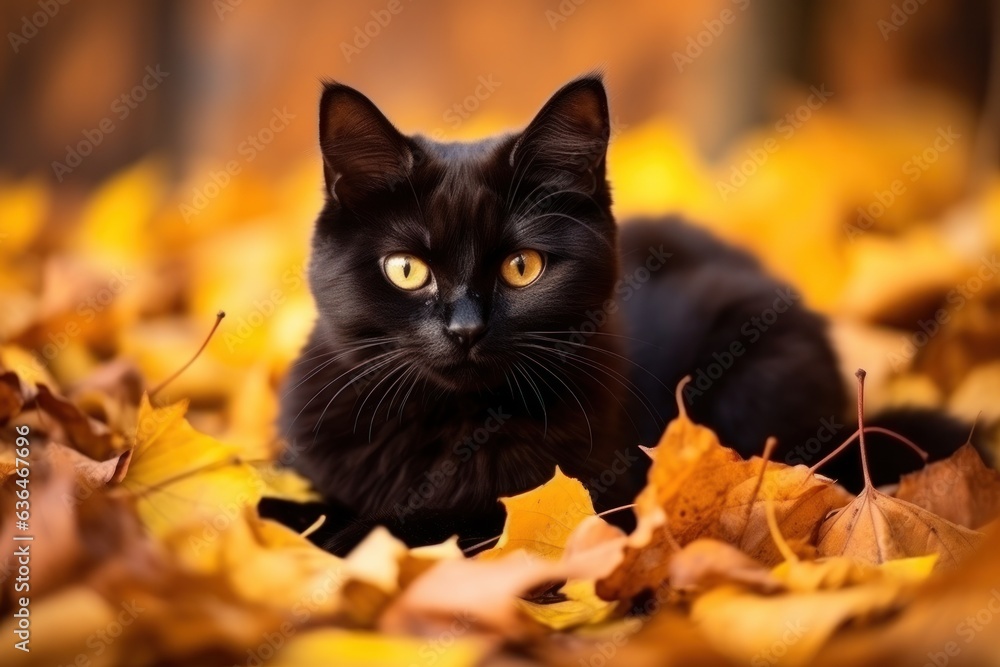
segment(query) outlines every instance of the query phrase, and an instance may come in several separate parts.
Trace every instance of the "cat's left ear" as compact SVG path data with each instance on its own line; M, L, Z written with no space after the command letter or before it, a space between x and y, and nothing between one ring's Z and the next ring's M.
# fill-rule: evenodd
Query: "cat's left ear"
M606 154L610 133L610 126L607 97L603 83L598 76L587 76L571 82L555 93L538 113L516 142L509 156L510 164L515 170L524 169L536 174L542 179L554 181L563 187L572 187L591 194L604 184Z

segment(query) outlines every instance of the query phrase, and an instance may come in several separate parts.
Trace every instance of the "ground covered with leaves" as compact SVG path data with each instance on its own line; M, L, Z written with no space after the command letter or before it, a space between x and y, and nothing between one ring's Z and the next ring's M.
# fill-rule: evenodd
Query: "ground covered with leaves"
M279 182L248 170L192 216L189 183L171 186L155 159L126 170L78 202L59 198L40 180L1 184L0 359L0 661L4 665L607 665L996 664L1000 649L1000 477L968 446L889 487L850 494L808 466L740 457L682 413L648 452L653 461L647 485L632 506L639 528L627 536L596 514L583 485L559 472L541 488L502 501L509 512L504 533L490 549L468 559L453 542L412 550L378 529L344 560L326 553L295 532L258 516L260 498L312 499L306 483L278 465L282 444L274 426L278 385L311 325L312 309L304 280L308 231L319 204L320 174L312 160ZM972 141L963 134L916 173L906 167L929 150L956 110L927 102L901 115L857 116L825 110L735 186L731 167L770 135L768 127L749 135L716 166L704 165L666 119L620 131L608 159L621 213L682 210L757 252L771 268L800 288L806 302L830 315L847 368L866 367L869 411L903 403L940 408L966 418L992 443L1000 413L1000 287L993 253L1000 249L1000 179L967 173ZM200 345L218 307L229 313L197 362L165 384ZM909 179L893 204L875 207L895 179Z

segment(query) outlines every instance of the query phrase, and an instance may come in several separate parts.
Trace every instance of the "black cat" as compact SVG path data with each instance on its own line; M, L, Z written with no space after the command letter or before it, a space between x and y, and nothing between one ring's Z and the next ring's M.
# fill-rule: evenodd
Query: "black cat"
M642 221L616 226L604 159L610 132L606 94L599 78L586 76L559 89L523 132L472 143L441 143L399 133L365 96L341 84L326 84L320 106L320 135L328 197L316 225L309 276L319 315L309 343L289 375L280 418L294 466L312 481L328 502L312 509L329 517L317 540L335 552L347 551L375 524L383 524L411 544L433 543L458 532L467 546L500 534L503 514L496 498L526 491L550 479L556 466L587 484L599 510L629 504L644 481L648 461L635 445L654 445L668 420L677 415L674 390L685 374L694 378L683 393L692 418L713 428L725 443L747 456L760 451L768 435L779 438L778 458L813 463L855 429L845 425L846 396L822 318L805 308L796 292L767 276L752 258L677 220ZM886 476L919 465L893 450L883 467ZM963 441L959 425L942 425L949 450ZM288 507L265 510L295 524Z

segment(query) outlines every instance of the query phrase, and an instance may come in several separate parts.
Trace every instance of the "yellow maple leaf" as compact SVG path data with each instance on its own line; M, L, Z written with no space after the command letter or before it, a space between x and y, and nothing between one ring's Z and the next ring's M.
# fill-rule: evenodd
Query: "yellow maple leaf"
M507 516L502 534L495 547L479 555L480 559L493 559L520 550L550 560L559 559L563 554L567 541L575 528L587 518L596 514L589 494L581 482L567 476L557 467L553 478L540 487L519 495L500 499L507 511Z
M553 478L538 488L516 496L501 499L508 513L502 536L494 548L479 555L480 560L493 560L520 551L550 561L563 559L567 551L567 545L577 529L587 520L603 522L595 513L590 495L581 482L567 476L557 467ZM548 604L518 599L515 604L529 617L544 625L557 630L579 625L598 623L607 618L615 606L596 596L594 581L572 580L560 588L559 593L564 599Z
M265 486L256 471L240 459L238 448L220 442L195 430L184 418L188 402L183 401L159 408L153 407L145 394L140 403L132 460L122 485L137 497L139 514L153 534L162 535L180 526L191 523L201 524L209 531L214 524L225 524L234 520L248 507L256 507Z

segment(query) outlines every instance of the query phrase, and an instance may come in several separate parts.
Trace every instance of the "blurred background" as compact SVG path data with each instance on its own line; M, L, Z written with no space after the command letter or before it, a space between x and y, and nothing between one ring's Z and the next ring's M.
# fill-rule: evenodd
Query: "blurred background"
M316 110L321 79L336 79L363 90L402 130L454 141L521 127L559 85L595 68L605 73L614 123L609 165L619 219L641 213L678 212L755 252L773 272L797 284L809 304L831 316L846 368L868 368L870 402L938 405L990 424L1000 418L1000 177L1000 8L987 0L780 0L479 2L402 0L353 2L6 0L0 9L6 44L0 51L0 337L4 365L29 367L69 388L117 359L126 359L154 383L173 372L196 350L220 308L229 314L201 359L170 387L173 395L192 397L196 426L255 448L273 443L274 389L308 333L314 313L304 278L310 229L322 202L322 171L316 143Z

